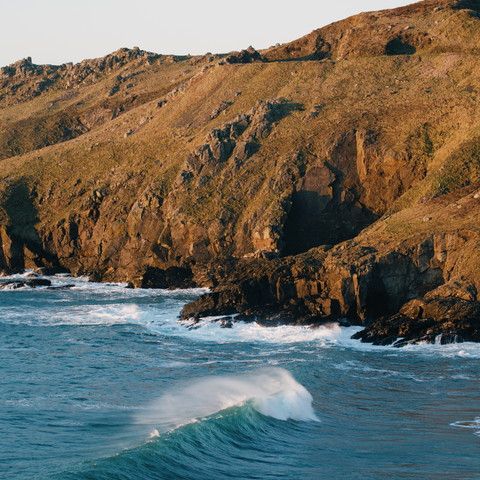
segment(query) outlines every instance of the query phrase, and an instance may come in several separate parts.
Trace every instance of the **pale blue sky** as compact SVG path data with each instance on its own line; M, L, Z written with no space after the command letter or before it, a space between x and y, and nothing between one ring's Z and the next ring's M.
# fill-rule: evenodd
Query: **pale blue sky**
M251 45L258 49L265 48L277 43L284 43L300 37L319 27L361 12L398 7L414 2L402 0L247 0L240 1L214 0L185 0L181 2L158 0L84 0L77 2L69 0L1 0L2 24L0 30L0 66L7 65L30 55L36 64L58 64L103 56L122 47L138 46L144 50L166 54L203 54L207 52L220 53L243 49Z

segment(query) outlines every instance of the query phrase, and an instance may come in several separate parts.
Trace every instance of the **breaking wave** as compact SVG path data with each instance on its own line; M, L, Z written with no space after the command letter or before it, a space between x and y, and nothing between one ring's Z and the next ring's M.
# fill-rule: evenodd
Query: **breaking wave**
M312 403L312 396L301 384L296 381L288 371L277 367L269 367L253 373L249 373L233 376L206 377L187 384L177 391L165 394L146 411L141 413L137 418L138 423L150 425L157 431L167 431L183 425L201 420L233 407L244 407L251 408L266 416L285 421L289 419L300 421L320 421L313 410Z

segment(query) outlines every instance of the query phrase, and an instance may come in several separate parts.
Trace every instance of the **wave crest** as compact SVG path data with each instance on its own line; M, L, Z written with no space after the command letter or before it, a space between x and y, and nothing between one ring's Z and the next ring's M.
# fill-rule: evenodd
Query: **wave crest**
M205 377L199 380L194 381L175 392L165 394L146 411L141 413L137 419L139 423L152 425L163 432L190 423L198 421L232 407L247 405L264 415L285 421L289 419L300 421L320 421L313 410L311 394L287 371L277 367L271 367L252 373L246 373L233 376Z

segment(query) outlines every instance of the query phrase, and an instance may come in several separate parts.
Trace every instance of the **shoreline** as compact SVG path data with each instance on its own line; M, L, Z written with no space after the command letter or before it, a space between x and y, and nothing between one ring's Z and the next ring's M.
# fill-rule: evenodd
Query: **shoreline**
M286 308L264 306L259 308L251 308L240 312L230 305L228 313L212 310L202 313L186 314L185 310L191 310L191 306L203 302L214 293L210 289L199 293L198 299L185 305L176 321L188 325L193 328L204 320L219 324L221 328L232 328L236 323L253 324L266 328L273 328L285 326L307 327L312 329L337 325L341 327L362 327L360 331L354 333L351 338L362 342L380 346L401 347L418 344L449 344L469 342L480 343L479 327L480 307L479 302L468 301L460 299L432 298L428 301L418 299L410 302L397 315L364 321L332 316L313 316L296 305L290 305ZM44 287L48 290L68 290L76 285L72 284L52 286L51 276L29 270L11 276L21 278L0 281L0 289L15 289L25 287L33 288ZM168 289L174 292L181 290L191 291L191 287L185 286L185 288ZM130 288L127 282L114 285ZM144 288L149 291L165 289ZM97 283L104 284L104 282L92 282L89 278L88 283ZM69 278L69 274L63 273L62 277ZM419 312L425 313L419 319ZM451 319L452 311L455 317Z

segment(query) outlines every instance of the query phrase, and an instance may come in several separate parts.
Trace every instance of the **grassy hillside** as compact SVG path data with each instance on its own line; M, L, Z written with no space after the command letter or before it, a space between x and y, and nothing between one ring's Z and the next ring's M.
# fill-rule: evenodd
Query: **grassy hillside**
M132 264L132 256L154 266L193 265L225 255L244 256L264 251L277 255L301 252L324 243L337 243L355 236L381 216L415 206L420 199L447 194L478 180L480 86L478 2L426 1L404 8L358 15L314 32L296 41L257 53L175 57L122 49L102 59L88 60L76 65L36 66L26 59L0 71L0 216L6 232L28 240L75 271L90 273ZM31 211L27 221L19 221L19 211ZM148 217L148 229L140 225ZM32 228L39 236L32 241Z

